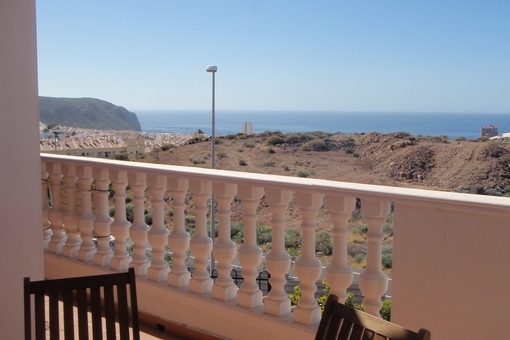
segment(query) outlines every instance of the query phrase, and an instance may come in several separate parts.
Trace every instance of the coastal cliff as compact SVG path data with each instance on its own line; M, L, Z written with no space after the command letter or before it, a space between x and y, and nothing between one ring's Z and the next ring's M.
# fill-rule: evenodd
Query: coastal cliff
M115 105L106 101L93 98L62 98L44 97L40 96L39 101L40 121L46 124L55 124L60 126L79 127L79 128L109 130L128 130L141 131L141 126L135 113L129 111L123 107Z

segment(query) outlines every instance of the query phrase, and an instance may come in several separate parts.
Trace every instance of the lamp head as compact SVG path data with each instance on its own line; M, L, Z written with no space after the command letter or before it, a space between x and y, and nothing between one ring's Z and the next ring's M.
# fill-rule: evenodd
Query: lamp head
M206 71L209 72L213 72L213 73L217 71L217 66L212 65L208 65L210 66L207 66Z

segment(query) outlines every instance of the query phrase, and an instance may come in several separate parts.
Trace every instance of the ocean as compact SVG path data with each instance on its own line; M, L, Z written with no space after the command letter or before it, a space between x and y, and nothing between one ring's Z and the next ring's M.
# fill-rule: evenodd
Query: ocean
M451 140L461 136L470 139L479 137L481 128L488 125L497 125L499 134L510 130L510 114L496 113L425 113L359 112L302 111L227 111L215 110L215 127L216 133L221 135L234 134L242 131L242 124L246 122L252 123L254 133L279 130L284 133L322 131L332 133L338 132L349 133L360 133L377 132L381 133L402 132L408 132L414 135L436 136L447 135ZM159 111L141 110L135 112L144 132L162 132L191 134L199 129L207 134L211 134L212 119L211 110L177 110Z

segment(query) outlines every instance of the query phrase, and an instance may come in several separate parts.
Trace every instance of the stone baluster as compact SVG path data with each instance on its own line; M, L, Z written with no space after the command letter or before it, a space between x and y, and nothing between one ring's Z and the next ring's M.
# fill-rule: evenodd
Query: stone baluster
M264 312L279 317L291 313L291 302L285 290L285 286L287 282L287 275L290 268L291 260L285 249L285 235L286 219L285 214L292 199L292 192L288 190L284 190L265 188L265 201L269 204L272 215L271 226L272 224L272 248L266 256L266 267L271 276L269 282L271 285L271 289L264 303Z
M66 228L67 240L63 248L63 255L71 258L75 258L82 242L78 226L77 217L78 219L77 208L77 182L78 178L76 175L76 167L73 165L63 165L64 177L64 181L66 184L66 194L67 199L66 210L63 215L63 222Z
M48 213L50 209L49 201L49 191L48 178L49 174L46 170L46 162L41 162L41 174L42 196L42 226L43 246L44 250L48 250L48 243L50 242L52 233L51 229L51 225L48 218Z
M296 261L296 273L300 282L299 288L301 292L301 296L297 305L294 310L294 321L302 324L311 325L320 321L321 315L321 311L315 298L315 293L317 289L316 282L320 278L322 269L320 261L316 258L315 243L315 233L317 226L316 217L323 202L323 194L295 192L295 203L299 208L302 218L301 230L302 236L302 247L300 256Z
M186 195L188 188L188 179L181 179L169 178L168 186L173 198L173 207L174 211L173 220L173 229L168 238L168 242L170 249L172 252L172 260L173 264L167 278L167 281L169 285L180 288L183 287L188 286L191 275L186 264L187 251L189 247L190 240L190 236L185 229L185 210L186 206L185 201Z
M340 302L345 302L347 298L347 290L353 282L353 273L352 269L348 264L347 242L348 230L348 221L351 216L352 212L355 208L356 200L354 197L348 197L328 195L326 199L326 207L330 212L333 224L332 234L333 242L333 251L330 264L326 267L325 276L326 281L330 287L330 293L338 296Z
M212 248L213 242L207 233L207 202L211 194L211 182L196 180L191 180L189 184L189 188L194 200L196 217L195 222L195 232L190 241L190 247L194 260L195 269L192 277L189 282L189 291L200 294L206 294L212 291L213 280L207 269Z
M94 221L94 233L96 237L98 245L97 250L93 257L94 264L101 266L108 266L113 255L113 251L110 244L112 240L110 226L113 220L109 215L109 200L108 202L109 192L108 188L110 183L109 174L109 170L104 168L94 168L93 173L96 185L96 196L94 201L94 205L97 211L96 219Z
M81 236L82 242L81 246L77 253L77 256L80 261L91 262L96 252L96 247L93 240L94 234L94 224L95 216L92 212L92 192L91 187L93 180L91 167L86 166L84 167L78 167L77 172L79 179L78 185L80 190L81 204L80 214L77 221L79 231Z
M386 292L388 285L388 277L382 270L382 242L383 238L382 229L387 217L391 210L391 206L390 202L365 199L361 203L361 212L368 226L367 243L368 241L367 254L367 262L366 269L360 274L359 283L361 291L364 295L363 304L366 312L376 316L380 317L380 310L382 306L382 302L381 298Z
M61 167L60 163L50 163L51 168L51 172L49 176L50 182L51 208L48 212L48 216L51 226L53 234L49 243L48 244L48 251L57 254L61 254L64 245L67 238L64 227L62 217L63 212L62 207L62 201L61 192L62 186L61 179L62 181Z
M254 308L262 305L262 293L257 282L258 272L258 268L262 259L262 249L257 245L256 230L257 212L256 214L257 207L264 194L263 188L250 186L240 185L238 191L238 195L242 202L244 212L243 216L244 220L244 241L239 249L238 254L239 261L243 269L243 276L244 280L237 295L237 305L248 308Z
M237 187L235 184L213 183L213 193L218 203L218 218L219 222L218 231L218 237L213 246L213 254L218 263L217 268L218 274L218 278L213 286L211 294L213 298L225 301L235 298L238 289L232 280L231 273L232 268L231 263L236 254L236 244L231 239L230 230L231 203L236 193Z
M126 217L126 190L128 183L127 171L113 170L110 173L111 182L115 192L114 197L115 213L114 220L110 227L114 241L114 253L112 258L110 261L110 267L118 271L127 271L132 259L127 249L129 234L129 229L131 224Z
M133 242L133 247L134 255L131 263L131 267L134 267L137 276L146 276L150 263L146 255L146 253L148 242L148 232L149 228L145 222L145 217L144 213L145 209L145 198L144 194L146 187L146 173L129 173L128 175L130 186L133 192L134 214L134 220L130 229L130 237Z
M153 219L153 223L148 233L148 240L152 248L152 261L147 273L148 279L159 282L165 280L170 270L168 263L165 260L168 233L169 233L165 226L164 219L164 196L167 185L167 177L159 175L149 175L148 180L149 189L152 195Z

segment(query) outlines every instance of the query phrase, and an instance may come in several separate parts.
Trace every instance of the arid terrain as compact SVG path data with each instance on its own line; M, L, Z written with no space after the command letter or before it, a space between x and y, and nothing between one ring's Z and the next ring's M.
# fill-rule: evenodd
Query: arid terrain
M510 146L506 142L481 140L471 140L453 141L443 137L434 137L412 136L403 132L388 134L371 133L354 135L317 133L281 135L282 143L268 145L275 134L267 133L250 136L239 134L217 138L216 149L216 169L316 178L360 183L441 190L504 195L510 187ZM210 164L211 147L209 140L166 150L156 150L138 160L155 163L191 166L209 168ZM317 148L325 151L304 151L311 138L325 142Z

